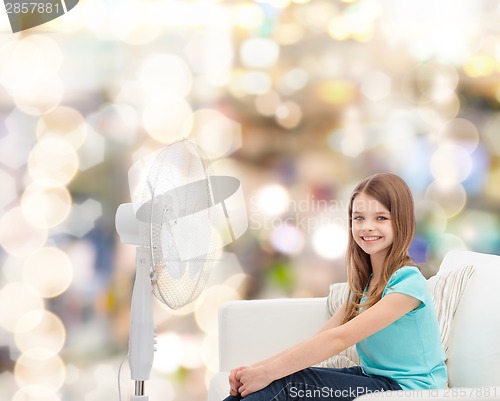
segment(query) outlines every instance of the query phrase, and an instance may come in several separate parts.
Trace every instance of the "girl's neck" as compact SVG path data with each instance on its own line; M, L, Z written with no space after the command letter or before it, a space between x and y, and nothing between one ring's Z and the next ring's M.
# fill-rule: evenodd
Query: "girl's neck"
M372 276L371 280L375 282L378 282L382 274L382 272L383 260L380 260L380 258L372 257L370 258L371 262L372 272Z

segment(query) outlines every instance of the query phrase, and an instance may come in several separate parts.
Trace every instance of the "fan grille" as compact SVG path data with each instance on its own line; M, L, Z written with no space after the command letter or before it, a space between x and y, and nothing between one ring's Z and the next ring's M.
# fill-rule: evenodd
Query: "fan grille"
M152 259L152 286L154 295L161 301L173 309L178 309L191 302L200 294L206 282L219 250L217 243L217 235L210 223L210 208L214 203L214 195L210 177L212 172L204 152L192 141L184 139L165 147L157 156L149 172L143 194L142 204L149 208L147 222L141 223L140 233L145 243L150 243Z

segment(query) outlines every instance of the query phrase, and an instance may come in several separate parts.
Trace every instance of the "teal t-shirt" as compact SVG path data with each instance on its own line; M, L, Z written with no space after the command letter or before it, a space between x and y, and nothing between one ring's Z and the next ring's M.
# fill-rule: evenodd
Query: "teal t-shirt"
M441 344L439 327L433 301L425 279L417 268L413 266L406 266L397 270L390 278L383 292L382 297L392 293L401 293L409 295L421 301L420 306L406 314L393 323L356 344L356 348L361 362L361 366L365 374L383 376L394 380L405 390L432 389L447 387L447 372L445 362L446 357Z

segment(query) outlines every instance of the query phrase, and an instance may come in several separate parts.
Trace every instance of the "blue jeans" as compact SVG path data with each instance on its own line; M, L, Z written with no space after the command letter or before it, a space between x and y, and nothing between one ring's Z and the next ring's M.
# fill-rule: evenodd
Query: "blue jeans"
M270 384L265 388L243 398L239 396L229 396L223 401L237 401L241 400L248 401L331 401L337 400L348 401L367 393L394 390L401 390L401 388L394 380L380 376L366 376L359 365L351 368L308 368L275 381Z

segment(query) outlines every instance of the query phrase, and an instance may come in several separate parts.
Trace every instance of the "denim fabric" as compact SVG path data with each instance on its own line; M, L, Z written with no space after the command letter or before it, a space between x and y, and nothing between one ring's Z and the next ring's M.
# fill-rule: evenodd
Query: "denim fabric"
M263 389L245 397L237 396L229 396L223 401L237 401L241 400L248 401L331 401L337 400L348 401L367 393L402 389L394 380L379 376L368 376L363 373L361 367L357 366L349 368L308 368L275 381Z

